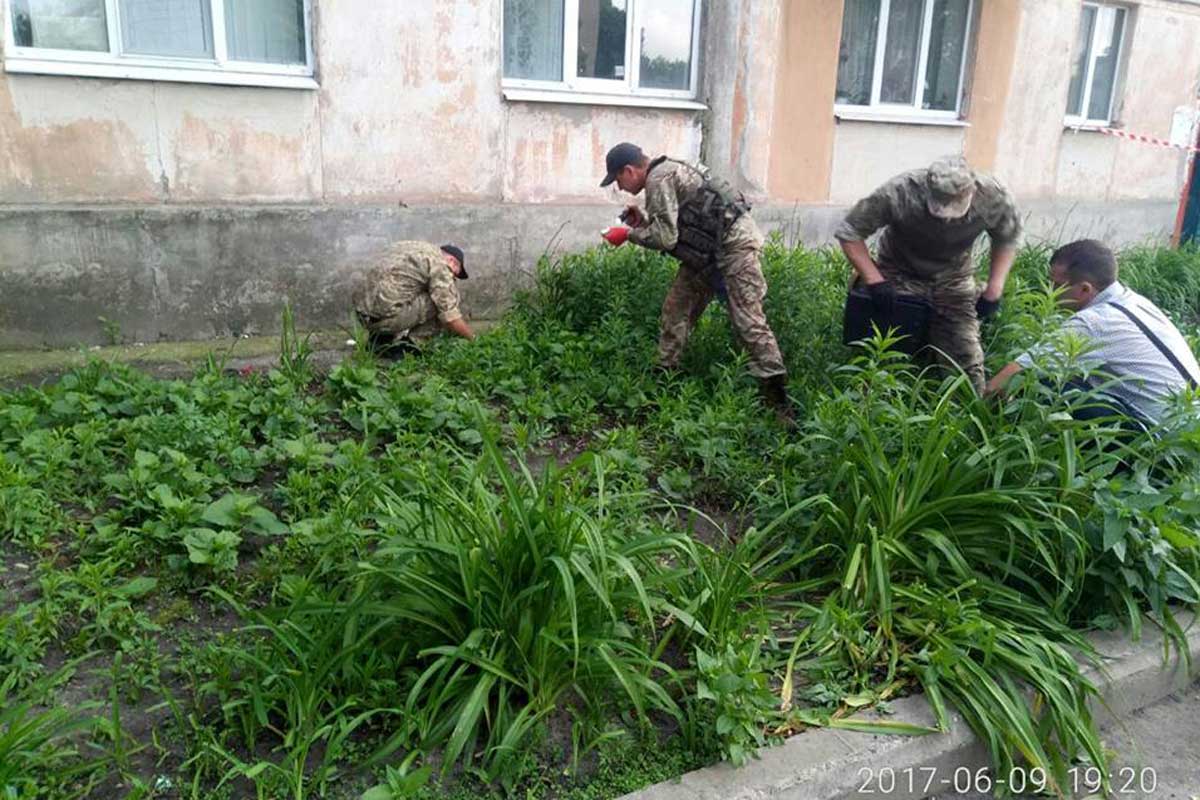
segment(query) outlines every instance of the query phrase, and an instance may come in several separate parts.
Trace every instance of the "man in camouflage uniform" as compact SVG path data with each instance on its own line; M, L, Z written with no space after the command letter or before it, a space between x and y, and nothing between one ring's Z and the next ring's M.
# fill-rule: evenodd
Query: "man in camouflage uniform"
M1011 195L996 178L974 173L962 158L950 157L936 160L931 166L898 175L855 204L835 234L877 308L893 302L897 293L919 296L932 303L926 357L948 360L966 372L978 392L985 386L979 320L996 314L1021 233L1021 222ZM991 242L989 277L982 294L977 290L972 252L977 237L986 230ZM875 260L864 242L881 227Z
M606 238L615 245L626 239L634 244L668 253L682 263L663 303L658 365L668 370L677 367L690 334L703 311L716 295L726 301L732 328L750 356L750 373L759 379L763 398L782 420L790 423L791 411L786 395L786 371L777 342L761 307L767 290L759 259L764 238L749 214L749 203L724 182L713 178L706 167L661 156L651 161L638 146L622 142L607 152L604 188L615 181L622 190L635 196L645 189L645 210L630 205L621 217L632 226L610 231Z
M462 316L456 279L467 279L462 250L453 245L438 246L418 241L401 241L392 245L383 253L354 293L353 304L358 319L368 332L372 349L381 352L401 350L417 341L431 337L442 327L464 338L473 339L474 334Z

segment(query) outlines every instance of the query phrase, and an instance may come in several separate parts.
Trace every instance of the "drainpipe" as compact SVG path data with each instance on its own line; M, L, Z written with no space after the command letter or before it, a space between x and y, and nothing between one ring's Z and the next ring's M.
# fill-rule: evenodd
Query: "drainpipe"
M1200 156L1200 88L1197 92L1198 99L1193 120L1192 135L1188 138L1193 146L1187 155L1187 165L1177 213L1177 217L1171 246L1178 248L1182 244L1183 228L1187 216L1194 183L1197 179L1197 156Z
M1193 183L1196 179L1196 165L1198 153L1194 150L1188 153L1188 162L1178 207L1177 216L1174 233L1172 239L1172 246L1177 248L1182 245L1183 227L1189 207L1189 201L1192 193ZM1193 139L1193 148L1200 148L1200 135Z

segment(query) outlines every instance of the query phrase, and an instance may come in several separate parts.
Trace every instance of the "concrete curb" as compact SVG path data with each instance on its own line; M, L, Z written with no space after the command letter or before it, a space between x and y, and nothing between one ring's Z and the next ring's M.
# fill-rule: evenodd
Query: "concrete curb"
M780 746L760 751L761 758L740 769L721 764L698 770L625 796L622 800L850 800L863 796L858 790L869 776L876 776L870 787L873 795L885 796L890 800L916 800L952 790L955 771L966 767L972 773L991 764L987 751L958 713L950 712L950 731L943 735L914 736L883 736L828 729L812 730L790 738ZM1099 725L1153 703L1186 687L1200 672L1200 627L1190 612L1178 612L1175 618L1186 632L1193 667L1191 675L1177 656L1166 662L1161 632L1149 626L1136 643L1126 635L1102 633L1089 636L1104 661L1101 670L1089 668L1084 673L1097 684L1103 701L1092 708ZM929 726L935 725L933 712L923 694L892 702L890 720ZM886 792L876 782L885 767L896 777L894 790ZM929 791L922 791L931 779Z

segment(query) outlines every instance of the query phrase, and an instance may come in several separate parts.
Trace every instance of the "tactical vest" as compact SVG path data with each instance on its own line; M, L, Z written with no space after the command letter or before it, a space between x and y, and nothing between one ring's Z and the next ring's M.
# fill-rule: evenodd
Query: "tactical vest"
M750 211L751 206L741 193L734 190L727 181L714 177L685 162L675 161L703 178L702 184L689 198L680 202L677 221L678 237L676 245L670 254L685 264L697 269L709 269L715 265L728 230L738 218ZM661 156L650 163L649 170L669 160L668 156Z

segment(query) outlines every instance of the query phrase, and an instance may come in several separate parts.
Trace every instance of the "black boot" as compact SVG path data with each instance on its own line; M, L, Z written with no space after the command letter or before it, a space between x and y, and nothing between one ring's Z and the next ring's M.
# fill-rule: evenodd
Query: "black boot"
M781 425L791 430L795 430L797 426L792 408L786 392L786 375L780 374L760 379L760 391L763 401L774 413Z
M370 332L368 339L368 347L374 355L380 358L396 360L412 353L418 352L419 348L415 344L408 336L396 336L395 334L379 332Z
M386 333L378 331L367 331L367 346L370 351L375 354L381 354L395 339L395 335L391 333Z

